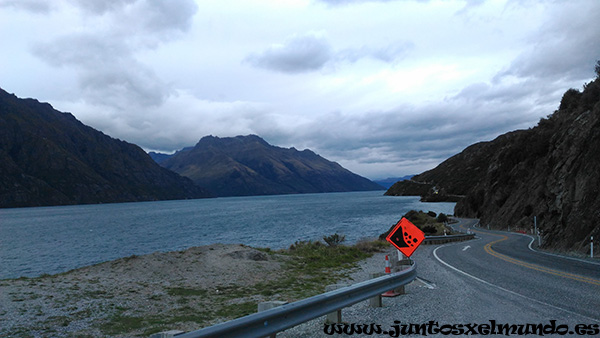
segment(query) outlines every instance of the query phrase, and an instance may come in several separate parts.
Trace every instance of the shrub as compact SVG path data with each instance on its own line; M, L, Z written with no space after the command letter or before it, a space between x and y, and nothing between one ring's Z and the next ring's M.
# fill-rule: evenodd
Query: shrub
M384 251L392 245L387 242L388 241L382 240L378 240L360 239L355 245L356 248L365 253L369 253L380 252Z
M432 225L426 225L428 226L424 226L422 230L425 234L435 234L437 231L436 227Z
M336 233L335 234L328 236L324 236L323 239L329 246L334 247L340 244L345 241L345 237L344 235L340 235Z
M428 211L427 214L429 216L433 218L437 217L436 216L436 213L432 211Z
M315 242L308 240L310 241L296 241L294 244L290 245L289 249L290 251L303 250L307 250L318 249L318 248L323 246L324 245L320 242Z
M442 223L446 222L448 221L448 217L444 213L440 213L437 218L436 221Z
M579 90L571 88L564 93L560 103L559 110L574 109L579 105L579 102L582 96L582 94Z

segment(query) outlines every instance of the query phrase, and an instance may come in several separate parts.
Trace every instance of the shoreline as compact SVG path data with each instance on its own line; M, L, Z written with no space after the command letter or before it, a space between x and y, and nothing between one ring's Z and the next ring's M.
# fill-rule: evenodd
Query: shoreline
M200 298L212 299L211 294L218 295L221 288L246 287L255 283L275 280L285 258L267 254L256 249L241 245L212 244L180 251L158 252L146 255L127 257L88 266L53 275L37 277L0 280L0 336L42 335L61 336L75 335L93 337L110 335L119 336L118 329L127 329L124 325L130 321L138 321L140 325L131 322L130 328L135 331L136 326L141 326L137 333L146 336L139 319L143 317L160 324L161 318L168 319L175 313L197 313L211 305ZM180 324L177 329L196 329L202 318L198 316L194 323ZM233 299L222 299L224 307L240 305Z
M313 272L301 269L306 264L295 256L279 251L260 249L238 244L214 244L190 248L182 251L159 252L138 256L131 256L88 266L53 275L30 278L26 277L0 280L0 336L17 337L25 336L80 337L146 337L153 333L168 330L190 331L255 312L259 302L275 300L294 301L322 291L316 291L335 280L341 280L348 277L353 268L352 264L343 266L338 272L325 277L321 271ZM305 249L321 249L336 250L320 243L314 248L310 246Z

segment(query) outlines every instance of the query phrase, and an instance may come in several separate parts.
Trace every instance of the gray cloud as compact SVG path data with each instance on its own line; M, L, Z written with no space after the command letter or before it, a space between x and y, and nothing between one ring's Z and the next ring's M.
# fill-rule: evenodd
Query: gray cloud
M89 13L97 15L102 15L108 12L119 10L126 6L136 2L138 0L69 0L74 4L83 9Z
M173 38L173 32L184 32L189 29L194 15L198 8L193 0L172 1L164 0L115 0L105 1L71 0L94 20L96 15L111 23L104 30L88 31L61 36L49 41L39 42L33 46L32 50L35 55L52 66L75 69L78 75L78 83L82 91L82 99L91 104L112 107L125 110L129 107L142 107L157 106L162 105L173 90L159 78L153 70L135 58L135 53L141 49L153 48Z
M331 45L324 37L311 33L300 36L296 35L286 39L285 43L273 45L261 53L248 56L244 61L255 67L286 73L299 73L316 71L322 69L326 66L339 62L349 62L354 63L361 59L370 58L387 63L392 63L404 57L414 46L413 42L402 41L383 47L375 48L377 47L364 46L357 48L350 48L337 51L333 49Z
M146 14L145 19L145 23L146 27L154 31L161 31L174 29L185 32L190 28L193 16L195 15L198 9L197 4L192 0L179 0L175 2L171 0L154 0L143 2L143 10Z
M21 10L25 10L31 12L41 14L50 12L52 8L49 2L44 0L0 0L0 8L13 8Z
M75 5L84 10L85 13L95 16L102 16L108 13L113 16L113 29L124 31L128 34L134 33L135 34L157 32L161 32L166 33L176 31L180 31L185 32L190 28L193 16L198 12L198 5L192 0L180 0L176 1L162 0L69 0Z
M329 43L322 37L312 34L297 36L293 36L287 39L284 44L277 45L273 45L260 54L254 54L247 57L245 61L256 67L287 73L298 73L319 70L332 59L332 49Z
M390 2L399 1L401 0L317 0L315 1L320 2L333 6L340 6L359 3L378 2ZM413 0L415 1L422 2L426 2L431 0ZM406 1L407 0L403 0L401 1Z
M133 52L123 41L88 35L75 35L60 38L51 42L38 44L33 50L34 54L55 67L70 67L76 69L78 73L78 81L83 93L83 98L91 104L126 108L128 103L141 106L153 106L160 105L168 96L169 88L147 67L136 61L132 56Z
M372 178L378 178L387 175L368 168L385 168L387 172L395 171L399 174L415 174L432 168L446 159L458 153L471 144L492 139L504 133L517 129L525 129L536 124L540 117L551 113L557 108L562 93L548 98L548 92L557 89L551 85L538 88L536 82L508 83L495 84L482 82L467 86L457 94L436 102L421 106L415 106L404 104L390 110L374 111L359 115L345 114L341 112L331 112L320 116L308 123L297 125L295 129L287 134L265 132L261 134L282 144L290 144L300 148L309 148L332 160L352 161L352 166L360 167L364 174Z
M379 48L364 46L360 48L356 48L343 50L336 53L336 59L342 61L356 62L361 59L366 58L370 58L389 63L395 62L404 57L409 51L415 47L414 43L406 41L401 41L391 45Z
M600 19L600 2L593 0L566 3L562 6L554 8L554 15L551 16L552 20L547 22L543 27L530 38L532 47L518 57L504 70L498 74L494 80L498 81L507 76L515 76L521 78L535 78L543 81L562 79L566 81L580 81L594 77L593 65L600 56Z

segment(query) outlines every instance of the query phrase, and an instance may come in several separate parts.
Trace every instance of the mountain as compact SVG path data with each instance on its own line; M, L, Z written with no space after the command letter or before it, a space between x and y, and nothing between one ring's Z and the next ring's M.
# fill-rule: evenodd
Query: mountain
M558 110L540 121L536 127L525 130L514 131L500 136L493 141L477 143L445 161L435 168L412 178L416 182L429 183L452 194L467 195L456 204L455 215L480 218L483 226L500 229L521 227L529 230L533 225L533 216L537 217L538 226L542 232L544 246L562 250L588 251L590 235L600 239L600 150L600 77L584 86L583 92L570 88L563 96Z
M223 138L209 136L203 137L192 150L178 152L159 164L191 179L200 186L204 187L217 196L236 196L282 194L382 190L382 187L365 178L348 171L336 163L327 160L309 150L298 151L294 148L289 149L272 146L256 135Z
M192 147L186 147L182 149L173 154L168 154L150 151L148 154L155 162L159 164L164 161L175 155L176 153L188 151L194 148Z
M409 180L415 175L405 175L407 176L399 177L389 177L384 179L374 180L372 181L382 186L387 189L388 189L395 183L399 181L408 180Z
M207 197L208 193L197 187L188 179L182 177L159 166L138 146L112 138L80 122L72 115L54 110L50 104L31 99L20 99L0 89L0 207L17 207L117 202L196 198Z

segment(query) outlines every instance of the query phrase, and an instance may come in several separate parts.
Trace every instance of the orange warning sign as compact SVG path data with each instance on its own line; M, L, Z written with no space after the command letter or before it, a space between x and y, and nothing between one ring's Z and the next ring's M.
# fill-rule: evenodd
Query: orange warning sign
M401 252L409 258L415 250L425 238L424 233L407 219L403 217L390 232L386 238L386 240L396 247Z

